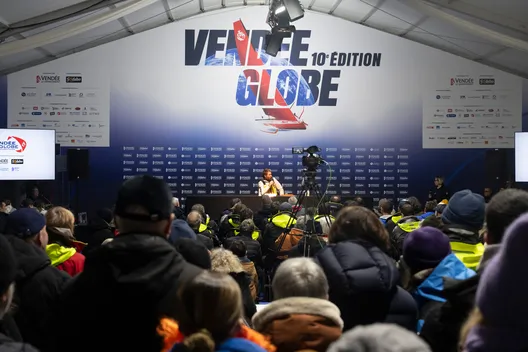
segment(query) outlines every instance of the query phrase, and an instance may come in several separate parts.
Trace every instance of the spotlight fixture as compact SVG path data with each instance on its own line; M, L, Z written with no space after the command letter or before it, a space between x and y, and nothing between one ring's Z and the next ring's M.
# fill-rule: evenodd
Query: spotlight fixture
M268 25L271 27L271 33L266 36L266 53L272 56L276 56L280 49L284 38L292 36L290 34L296 31L295 26L291 25L291 22L298 20L304 16L304 10L299 0L271 0L267 20Z

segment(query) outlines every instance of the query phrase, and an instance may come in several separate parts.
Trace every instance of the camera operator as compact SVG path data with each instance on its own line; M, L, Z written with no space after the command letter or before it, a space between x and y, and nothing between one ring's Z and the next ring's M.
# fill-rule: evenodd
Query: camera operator
M262 179L258 182L259 191L258 196L262 196L266 194L272 196L281 195L285 194L282 186L277 179L273 177L270 168L265 168L262 173Z

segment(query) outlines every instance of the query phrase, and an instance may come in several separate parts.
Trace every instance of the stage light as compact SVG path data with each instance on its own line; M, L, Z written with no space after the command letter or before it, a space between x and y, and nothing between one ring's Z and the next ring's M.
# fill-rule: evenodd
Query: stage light
M290 36L295 31L295 27L291 25L291 22L299 19L304 16L304 10L298 0L271 0L269 10L266 21L271 28L271 33L266 36L266 41L265 48L267 55L276 56L281 49L283 39Z
M275 11L275 13L276 15L285 11L286 9L286 7L285 6L282 6L278 7Z

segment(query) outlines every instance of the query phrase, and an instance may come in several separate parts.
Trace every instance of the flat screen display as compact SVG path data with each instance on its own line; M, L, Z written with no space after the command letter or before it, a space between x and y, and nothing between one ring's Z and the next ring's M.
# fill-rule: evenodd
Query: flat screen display
M0 129L0 180L55 180L55 130L49 130L9 129Z
M515 182L528 182L528 132L516 132L515 135Z

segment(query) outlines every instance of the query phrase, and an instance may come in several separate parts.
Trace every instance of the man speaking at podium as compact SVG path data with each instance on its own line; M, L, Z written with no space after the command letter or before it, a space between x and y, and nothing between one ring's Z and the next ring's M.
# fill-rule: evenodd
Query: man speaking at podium
M266 194L270 196L284 195L284 191L282 186L277 179L273 177L270 168L265 168L262 173L262 179L258 183L259 190L258 193L259 196L262 196Z

